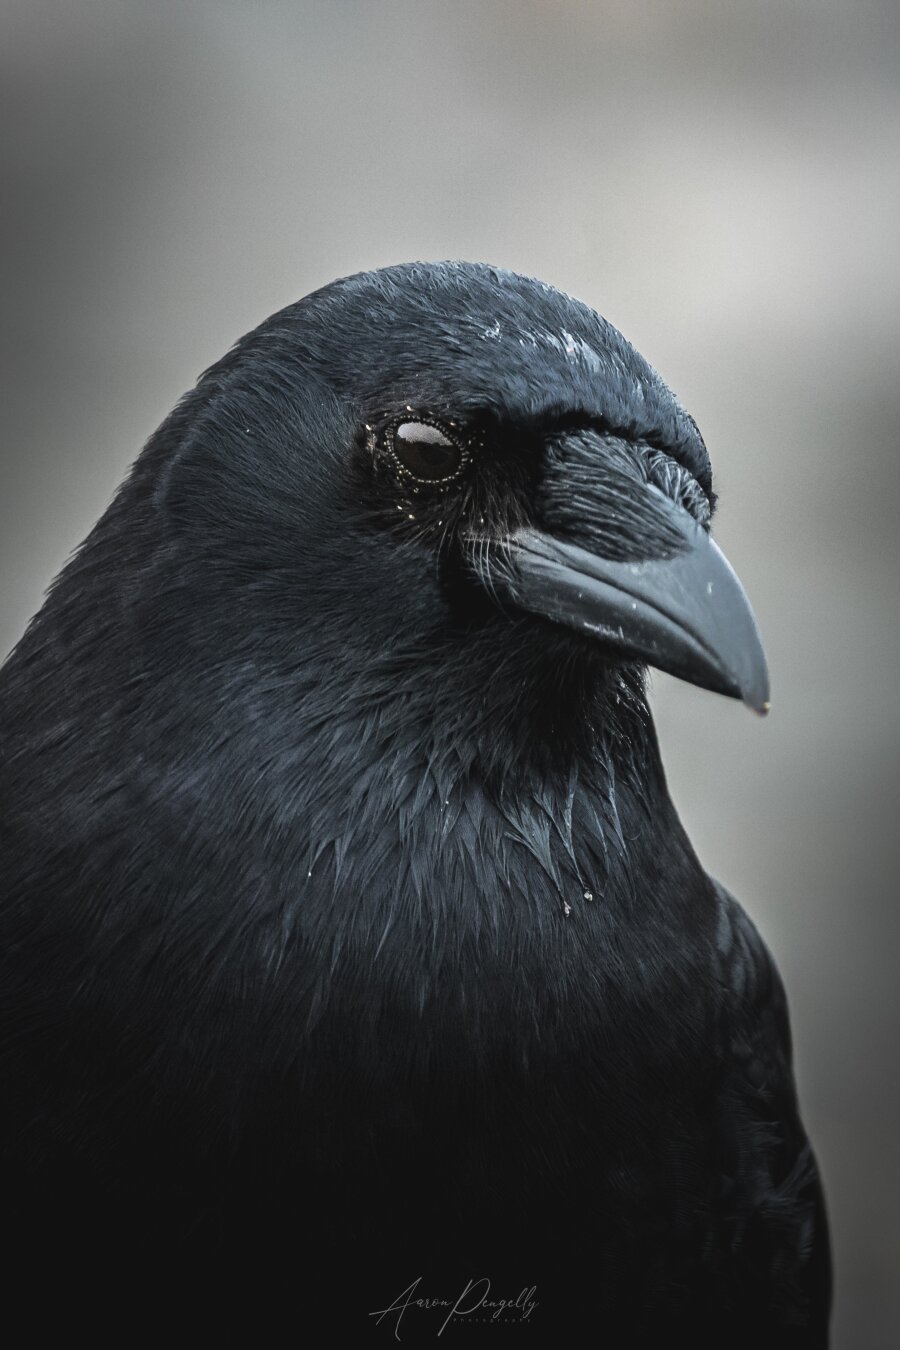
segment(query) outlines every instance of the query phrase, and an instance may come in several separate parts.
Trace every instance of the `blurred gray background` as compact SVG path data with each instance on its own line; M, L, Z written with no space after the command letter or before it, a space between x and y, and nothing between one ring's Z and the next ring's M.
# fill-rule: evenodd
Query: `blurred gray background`
M653 694L673 793L702 858L754 915L781 965L791 1000L800 1095L828 1185L837 1267L836 1340L839 1350L900 1346L900 1210L896 873L898 389L900 290L900 9L894 0L619 0L216 2L2 0L0 15L5 379L2 427L2 651L14 644L49 581L101 512L144 440L203 368L267 314L338 275L411 258L463 257L494 262L543 278L595 305L652 361L696 416L710 447L722 498L716 533L753 597L771 656L774 711L763 723L735 704L656 675Z

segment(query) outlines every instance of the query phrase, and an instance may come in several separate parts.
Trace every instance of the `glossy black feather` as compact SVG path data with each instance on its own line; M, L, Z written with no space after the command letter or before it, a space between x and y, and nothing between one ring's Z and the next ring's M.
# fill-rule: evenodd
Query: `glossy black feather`
M550 1345L585 1322L609 1346L669 1344L676 1330L707 1346L827 1344L827 1239L814 1163L796 1109L784 997L771 960L745 915L702 871L669 801L640 671L583 638L492 603L489 581L500 562L469 538L540 513L578 535L578 501L542 496L542 456L555 436L600 456L610 547L639 549L637 495L655 480L704 519L712 501L709 461L693 422L650 368L604 320L551 288L491 268L450 264L389 269L336 283L268 320L209 371L152 438L111 506L57 582L2 672L2 964L5 1193L17 1250L9 1296L43 1290L30 1315L45 1332L90 1324L97 1344L300 1345L322 1318L334 1337L432 1340L442 1321L433 1307L372 1317L421 1277L416 1296L455 1299L470 1278L490 1277L494 1298L536 1288L528 1327L507 1309L493 1322L456 1318L445 1333ZM473 479L438 497L410 493L378 455L378 427L407 407L467 426L482 449ZM605 533L601 509L583 542ZM572 473L592 493L586 461Z

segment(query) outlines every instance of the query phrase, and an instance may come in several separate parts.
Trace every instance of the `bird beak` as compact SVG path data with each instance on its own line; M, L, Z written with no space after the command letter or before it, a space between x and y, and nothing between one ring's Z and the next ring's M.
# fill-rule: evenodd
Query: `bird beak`
M509 538L509 597L522 609L595 636L628 658L640 660L696 685L740 699L760 714L768 711L769 686L767 666L756 621L742 585L722 552L692 516L654 487L647 487L649 509L666 515L681 542L673 556L630 562L614 561L530 527L518 531Z

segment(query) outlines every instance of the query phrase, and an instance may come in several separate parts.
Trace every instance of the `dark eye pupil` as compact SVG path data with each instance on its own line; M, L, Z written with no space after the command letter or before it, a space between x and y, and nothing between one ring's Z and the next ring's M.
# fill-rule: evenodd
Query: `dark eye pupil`
M462 462L462 450L441 429L428 423L410 421L396 426L393 437L394 451L398 460L415 478L427 481L437 481L453 476L458 470Z

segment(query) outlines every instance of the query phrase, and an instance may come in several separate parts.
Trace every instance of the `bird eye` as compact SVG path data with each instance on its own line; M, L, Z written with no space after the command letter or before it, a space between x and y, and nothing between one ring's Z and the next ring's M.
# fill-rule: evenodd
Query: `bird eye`
M440 427L432 423L411 420L402 422L395 426L390 438L390 450L400 470L420 483L440 483L457 477L466 462L466 453L462 446Z

